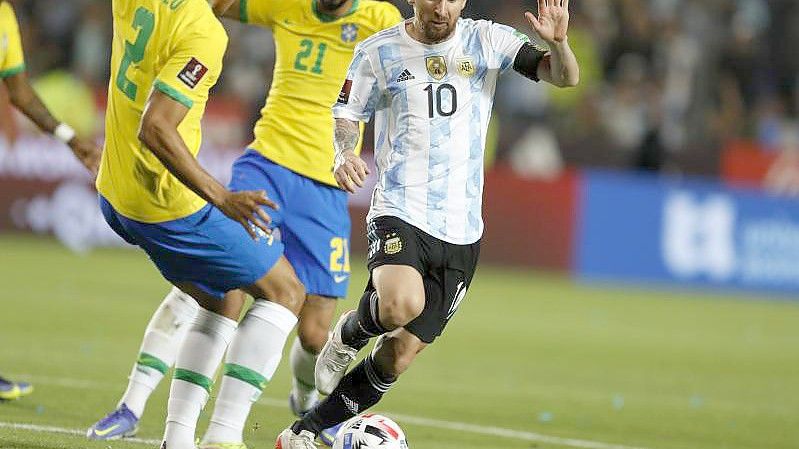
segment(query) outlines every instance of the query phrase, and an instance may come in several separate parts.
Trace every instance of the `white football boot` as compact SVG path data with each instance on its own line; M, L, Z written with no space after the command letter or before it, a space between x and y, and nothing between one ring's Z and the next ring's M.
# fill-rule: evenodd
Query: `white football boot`
M275 445L275 449L317 449L317 446L314 441L315 439L314 435L310 432L306 430L302 430L299 435L294 433L291 428L287 428L278 436Z
M342 328L347 319L357 311L352 310L342 315L334 328L333 332L317 358L315 366L315 378L317 390L323 394L328 395L335 389L346 372L348 367L356 358L358 350L343 343L341 337Z

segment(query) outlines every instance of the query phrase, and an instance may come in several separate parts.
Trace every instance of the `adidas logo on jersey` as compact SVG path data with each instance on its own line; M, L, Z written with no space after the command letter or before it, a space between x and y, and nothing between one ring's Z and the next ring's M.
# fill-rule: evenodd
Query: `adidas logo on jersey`
M404 82L415 79L415 78L408 69L405 69L400 75L397 80L396 83Z

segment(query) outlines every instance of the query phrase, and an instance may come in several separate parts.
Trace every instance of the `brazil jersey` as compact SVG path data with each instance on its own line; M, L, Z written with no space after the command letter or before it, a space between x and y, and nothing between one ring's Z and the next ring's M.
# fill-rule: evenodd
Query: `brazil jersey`
M12 6L6 1L0 1L0 79L15 75L25 70L25 66L21 41L16 17Z
M315 0L240 0L241 21L271 28L275 40L277 57L271 89L254 130L255 140L250 146L272 161L308 178L333 186L337 185L332 173L334 161L333 136L334 125L331 109L340 91L356 45L373 34L403 21L399 11L390 3L371 0L354 0L352 7L344 17L337 18L326 15L319 11Z
M112 0L114 30L105 132L106 140L97 185L98 190L120 214L137 221L149 223L168 221L184 217L200 210L207 203L178 180L137 137L144 108L152 89L157 89L190 109L177 130L195 158L202 143L200 121L204 113L209 90L216 82L222 69L222 61L228 41L227 34L206 0Z

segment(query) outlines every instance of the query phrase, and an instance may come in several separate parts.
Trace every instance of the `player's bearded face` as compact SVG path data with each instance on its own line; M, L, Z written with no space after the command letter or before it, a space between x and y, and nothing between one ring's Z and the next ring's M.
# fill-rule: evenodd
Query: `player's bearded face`
M434 42L442 41L451 35L454 31L458 20L466 4L466 0L415 0L411 2L414 7L416 22L421 26L421 30L427 40Z

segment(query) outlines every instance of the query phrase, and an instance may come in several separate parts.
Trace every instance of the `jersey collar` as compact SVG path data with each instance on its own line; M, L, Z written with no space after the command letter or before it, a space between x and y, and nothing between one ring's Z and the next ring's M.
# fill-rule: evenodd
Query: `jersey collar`
M312 9L315 16L321 21L326 23L335 21L339 19L343 18L352 14L357 10L359 4L359 0L353 0L350 10L347 11L347 13L340 17L333 16L325 13L320 10L318 6L318 0L312 0Z

